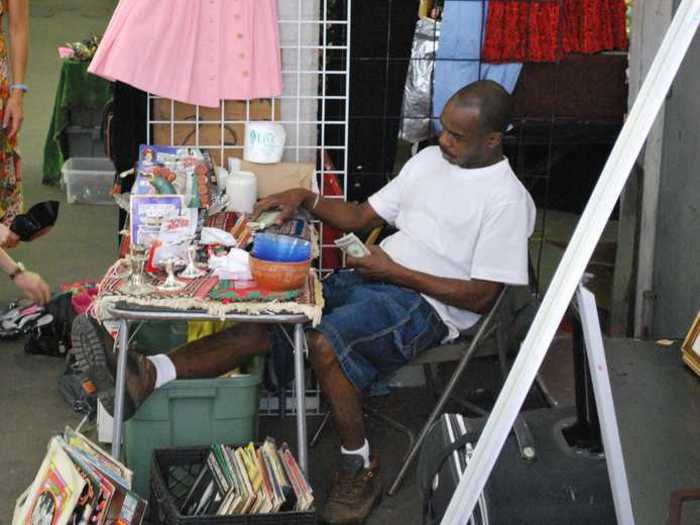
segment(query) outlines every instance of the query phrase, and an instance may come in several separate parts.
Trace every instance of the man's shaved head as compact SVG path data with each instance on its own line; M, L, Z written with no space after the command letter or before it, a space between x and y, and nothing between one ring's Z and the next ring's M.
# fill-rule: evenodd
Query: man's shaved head
M450 98L448 104L454 104L457 108L469 107L479 109L479 127L483 133L490 133L495 132L500 133L505 132L510 121L511 103L511 97L501 85L491 80L481 80L463 87Z

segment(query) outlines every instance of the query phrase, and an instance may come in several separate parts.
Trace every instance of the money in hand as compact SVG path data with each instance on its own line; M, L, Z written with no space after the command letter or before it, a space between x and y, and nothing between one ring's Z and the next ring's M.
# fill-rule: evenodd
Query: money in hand
M342 250L346 255L357 258L365 257L371 254L369 250L354 233L348 233L334 242L336 246Z

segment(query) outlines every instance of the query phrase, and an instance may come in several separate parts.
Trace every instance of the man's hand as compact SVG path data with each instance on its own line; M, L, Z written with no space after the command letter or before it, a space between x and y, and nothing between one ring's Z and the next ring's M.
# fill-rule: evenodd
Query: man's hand
M50 297L50 289L46 282L36 273L28 271L21 272L14 278L14 282L27 298L38 304L44 304L48 302Z
M357 269L363 277L373 280L392 282L397 270L399 267L389 256L383 249L377 246L367 246L372 254L360 258L356 258L348 256L346 260L348 267Z
M280 209L280 214L276 221L277 224L281 224L294 217L299 207L303 204L305 200L314 195L312 192L303 189L297 188L274 194L264 198L258 201L253 211L253 216L255 220L262 212L273 209Z
M20 240L20 238L6 226L0 223L0 248L12 248L16 247Z
M19 90L15 90L14 89L5 106L4 116L2 124L3 127L6 131L8 137L11 138L17 134L20 129L24 118L23 105L23 92Z

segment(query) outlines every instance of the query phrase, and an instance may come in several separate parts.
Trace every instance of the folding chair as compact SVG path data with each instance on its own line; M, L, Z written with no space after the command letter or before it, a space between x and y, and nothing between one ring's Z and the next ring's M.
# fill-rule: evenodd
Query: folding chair
M504 381L509 371L508 356L513 345L511 329L515 320L529 308L536 305L537 289L536 276L529 260L530 286L504 286L488 313L484 315L476 325L462 335L457 341L435 347L424 352L406 366L423 365L428 385L435 393L433 371L440 363L457 362L455 369L426 422L415 440L410 439L409 450L400 469L387 493L392 496L398 488L432 426L442 413L447 401L452 400L464 408L483 417L488 416L488 411L456 395L454 389L471 359L481 351L481 355L490 355L478 346L493 334L495 335L497 352ZM526 461L534 461L537 456L532 435L524 419L518 415L513 429L522 459ZM536 383L547 405L554 408L557 404L538 373ZM516 297L518 291L527 291L527 298L521 305ZM536 308L529 310L529 315L534 316ZM525 323L528 327L531 321L526 319Z

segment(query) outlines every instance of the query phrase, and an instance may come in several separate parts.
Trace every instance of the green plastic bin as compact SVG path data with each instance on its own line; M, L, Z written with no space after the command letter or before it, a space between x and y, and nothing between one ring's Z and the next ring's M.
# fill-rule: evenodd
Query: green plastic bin
M150 468L153 450L163 448L205 446L216 443L243 443L256 440L257 430L257 415L264 362L263 358L256 357L248 374L231 378L176 380L155 391L124 426L124 451L126 463L134 472L134 490L148 500L150 488Z
M131 325L132 335L129 346L129 349L145 355L152 355L166 353L178 347L187 343L188 329L188 321L144 321L137 324L135 323Z

